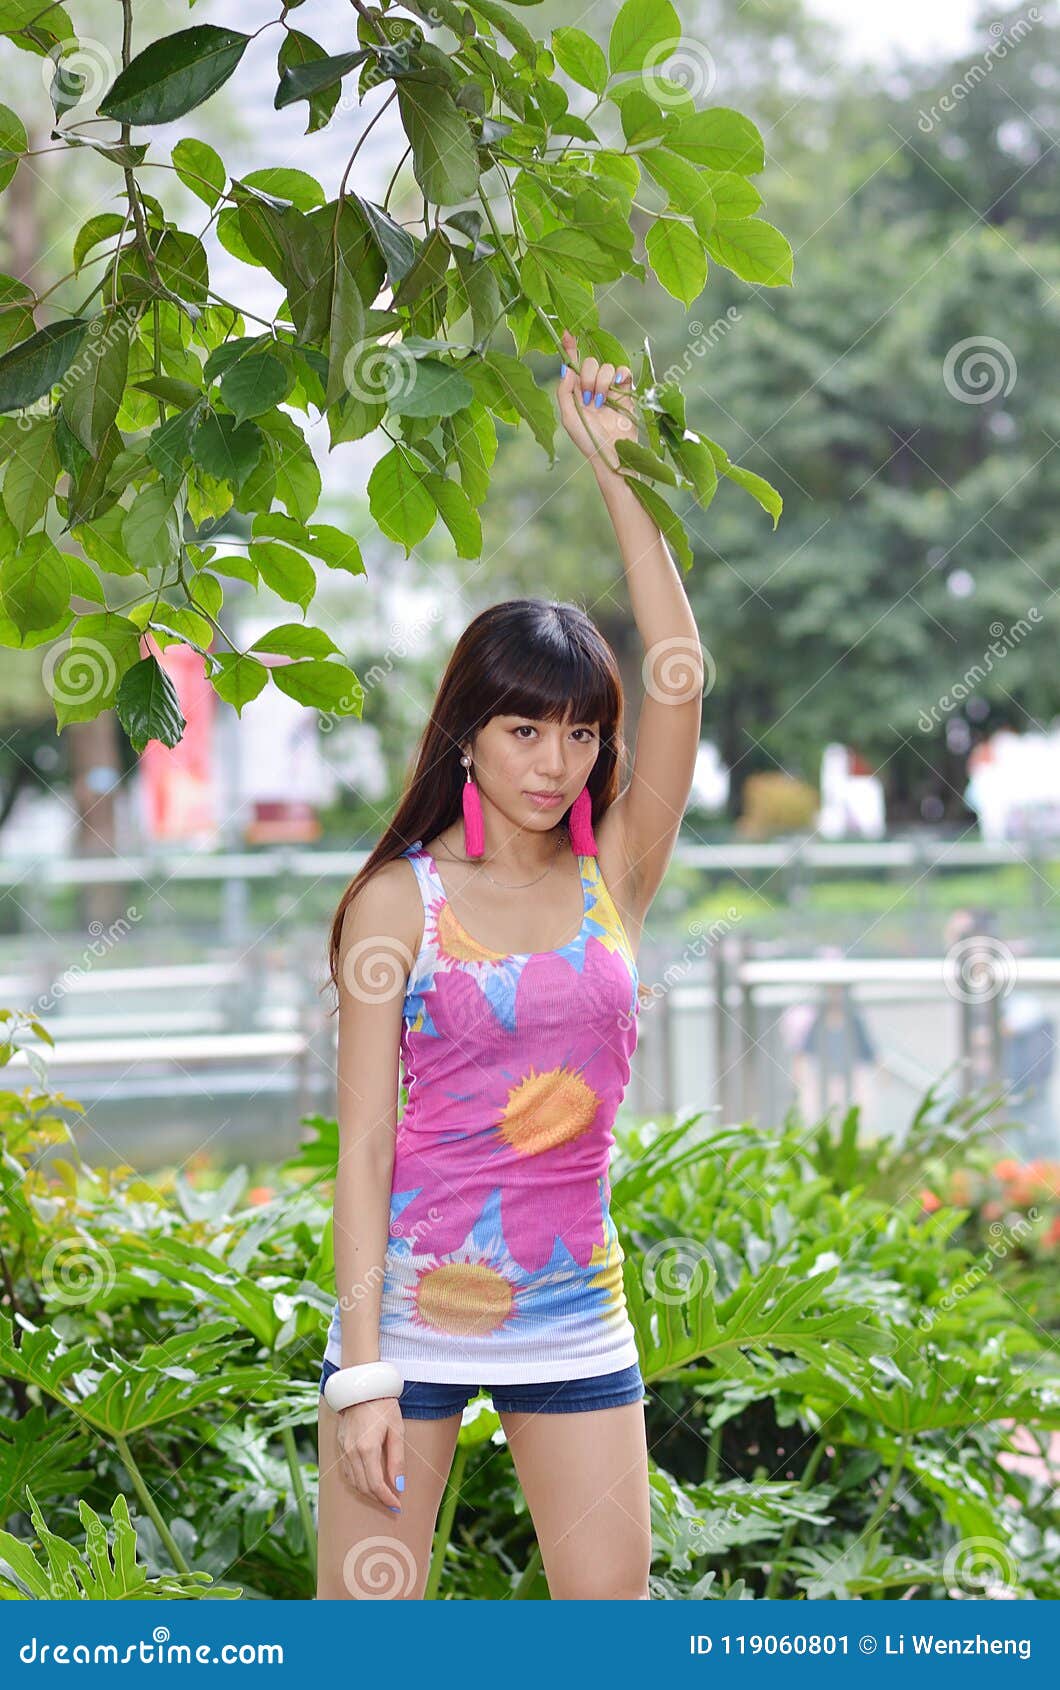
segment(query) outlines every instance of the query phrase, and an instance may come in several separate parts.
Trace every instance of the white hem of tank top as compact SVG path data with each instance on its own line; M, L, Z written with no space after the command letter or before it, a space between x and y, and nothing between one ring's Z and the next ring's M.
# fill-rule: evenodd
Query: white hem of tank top
M473 1382L481 1375L481 1389L493 1385L512 1385L562 1381L594 1377L621 1370L639 1362L639 1353L634 1338L621 1350L606 1357L569 1358L513 1363L490 1363L466 1359L449 1362L429 1361L411 1357L404 1358L380 1346L380 1360L393 1363L407 1378L426 1383L460 1384ZM323 1359L341 1367L341 1349L335 1354L328 1346Z

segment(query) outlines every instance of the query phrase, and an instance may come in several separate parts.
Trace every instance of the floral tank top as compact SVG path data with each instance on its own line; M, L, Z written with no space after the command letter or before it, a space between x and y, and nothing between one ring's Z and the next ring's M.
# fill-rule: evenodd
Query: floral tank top
M424 933L407 983L400 1045L409 1099L397 1129L378 1352L408 1379L486 1385L592 1377L631 1366L639 1357L624 1297L621 1247L609 1210L612 1125L627 1085L638 1032L638 970L623 923L593 855L578 856L584 915L577 935L550 952L499 954L464 931L450 907L434 860L418 840L403 853L415 871L424 906ZM339 1302L335 1303L325 1359L342 1364Z

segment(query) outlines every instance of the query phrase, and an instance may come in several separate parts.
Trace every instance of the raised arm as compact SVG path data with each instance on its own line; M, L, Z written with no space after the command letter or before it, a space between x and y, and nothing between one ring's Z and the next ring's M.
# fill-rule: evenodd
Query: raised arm
M626 574L633 615L645 650L642 671L644 686L631 780L609 811L607 818L622 842L633 900L644 913L666 872L690 792L700 738L704 676L704 663L696 623L677 568L659 529L619 471L613 444L618 437L634 438L628 406L595 405L598 393L619 400L632 379L630 369L587 358L578 365L574 336L565 331L568 365L559 385L559 408L567 431L590 462L615 531ZM592 395L587 406L582 393Z

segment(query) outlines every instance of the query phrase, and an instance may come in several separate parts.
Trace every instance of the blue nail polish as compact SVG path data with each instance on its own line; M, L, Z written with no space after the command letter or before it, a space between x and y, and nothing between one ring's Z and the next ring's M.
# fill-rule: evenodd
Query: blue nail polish
M567 367L566 363L561 363L561 371L560 369L561 376L565 376L567 372Z
M393 1505L387 1505L390 1512L400 1513L401 1511L400 1507Z
M405 1487L405 1478L403 1474L399 1474L395 1481L395 1487L399 1492L403 1492Z
M615 385L622 384L625 380L625 372L621 372L615 376Z
M605 396L601 393L596 395L595 400L595 406L598 410L603 405Z
M583 390L583 403L588 406L592 397L591 390Z

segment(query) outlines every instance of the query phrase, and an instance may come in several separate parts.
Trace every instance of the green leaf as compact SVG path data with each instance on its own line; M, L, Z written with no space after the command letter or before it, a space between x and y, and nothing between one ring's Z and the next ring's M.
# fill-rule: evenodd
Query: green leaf
M607 60L601 48L593 38L581 29L561 27L553 30L551 38L552 49L559 65L575 82L598 95L602 94L608 80Z
M605 247L580 228L568 227L550 231L530 248L548 269L556 268L561 274L571 273L578 279L604 282L618 280L625 272L627 265L611 246Z
M243 707L257 697L268 683L268 670L266 666L243 654L228 652L218 653L218 665L211 675L211 683L218 695L241 715Z
M436 84L409 77L399 80L397 91L398 103L404 128L413 149L413 173L425 196L436 206L454 204L471 196L477 191L480 171L477 152L467 118L448 93Z
M172 376L161 375L149 377L135 381L131 386L161 400L168 405L186 409L200 401L203 397L201 389L192 383Z
M179 518L172 494L160 482L153 482L140 489L123 517L121 531L123 548L141 572L169 564L176 556L180 538Z
M424 474L416 470L405 451L396 446L376 463L368 479L369 506L373 518L385 536L405 546L406 554L431 530L436 519L437 508L426 487Z
M608 62L613 73L641 71L654 50L670 42L676 48L682 36L681 22L669 0L626 0L616 16L611 29L608 48Z
M209 1574L200 1570L186 1573L167 1572L148 1578L146 1566L137 1561L136 1531L130 1519L127 1498L119 1491L112 1505L113 1547L109 1540L107 1525L83 1499L78 1499L78 1512L86 1532L84 1550L48 1529L33 1491L26 1485L34 1544L0 1531L0 1552L11 1574L0 1574L0 1595L22 1597L27 1591L32 1598L48 1600L115 1600L177 1598L201 1596L238 1598L243 1594L241 1587L215 1586ZM22 1492L10 1496L8 1514L25 1508Z
M462 486L456 481L440 474L430 474L425 479L425 483L454 542L457 555L464 558L477 558L482 554L482 533L480 519Z
M409 384L402 384L394 395L388 398L388 408L392 413L424 418L449 416L464 409L474 398L474 390L464 376L454 367L436 360L427 358L413 361L412 380Z
M707 263L699 236L685 224L668 217L659 217L650 227L645 238L645 247L648 258L661 284L675 297L687 305L697 298L706 283Z
M284 89L283 73L320 63L328 57L323 47L308 35L288 27L279 51L277 65L281 80L276 99L279 104L280 91ZM321 89L308 91L304 95L307 101L309 118L305 134L310 133L326 127L338 102L341 91L341 79L336 78Z
M473 505L478 506L483 502L489 490L489 472L495 457L498 445L495 427L487 410L476 400L471 406L451 419L443 420L442 429L452 443L452 453L459 472L461 483Z
M675 211L690 216L700 237L706 239L713 230L717 214L712 191L705 178L705 173L687 161L663 149L656 149L644 152L642 159L643 165L666 192ZM734 176L730 180L743 181L742 177Z
M63 384L61 407L68 426L85 449L94 456L105 433L115 421L126 383L129 358L129 336L133 321L124 309L104 311L92 320L80 354Z
M651 485L644 481L629 479L628 484L639 501L654 519L664 537L669 543L682 570L686 572L692 567L694 557L683 526L661 494Z
M321 489L321 477L310 448L297 424L285 413L277 411L263 416L260 426L274 442L273 458L275 467L276 495L285 506L289 515L302 522L308 521L319 501ZM260 425L248 424L251 428Z
M324 55L322 51L320 56L292 63L283 69L274 99L275 108L280 109L341 82L342 77L366 59L374 56L371 49L363 48L332 56Z
M0 584L0 608L23 634L52 627L69 605L70 579L67 560L44 532L32 533L5 561Z
M300 550L309 552L331 568L340 568L354 574L363 573L364 567L359 546L354 539L332 525L321 523L306 525L281 512L268 511L257 514L253 520L253 534L255 538L275 538L289 541Z
M339 648L324 630L301 624L281 624L261 636L253 642L249 650L285 656L295 659L312 658L322 658L339 653Z
M115 709L135 751L140 754L150 740L156 740L169 748L179 743L186 725L172 680L153 656L148 656L130 668L121 679L115 702Z
M492 0L466 0L471 11L486 19L493 27L495 31L509 41L517 53L521 54L529 66L533 66L537 58L538 45L530 31L502 5Z
M41 419L14 435L3 483L3 505L18 537L22 539L33 529L44 514L53 493L60 469L55 442L55 432L51 419Z
M536 439L548 454L551 462L555 462L554 435L556 423L555 410L551 395L538 388L531 372L519 359L492 349L483 360L472 364L466 373L479 399L505 420L516 422L520 416L529 424Z
M270 166L251 171L240 179L241 186L255 189L274 199L286 201L297 210L307 212L324 205L326 196L320 182L308 172L290 166Z
M274 684L283 692L300 703L325 711L342 715L360 715L364 696L363 689L354 672L346 664L312 660L269 668L269 673Z
M682 473L691 484L697 501L702 508L706 508L714 497L718 483L718 474L713 455L705 444L688 430L684 439L670 441L670 450Z
M202 419L192 438L191 448L193 461L210 474L239 489L258 463L263 447L261 431L254 422L237 423L233 416L214 412Z
M719 220L705 243L712 258L748 282L770 286L791 285L793 280L793 256L791 248L783 234L772 225L758 217L740 220Z
M271 409L285 397L290 387L290 376L278 358L266 353L252 353L231 364L225 371L220 383L220 396L233 412L238 424Z
M5 150L14 154L23 154L28 150L29 144L25 128L17 114L5 105L0 104L0 154ZM0 155L0 191L6 188L13 177L19 162L17 158L4 158Z
M44 327L0 356L0 413L28 406L47 393L61 378L72 363L88 327L88 318L72 317Z
M622 465L650 478L673 486L677 486L677 477L673 468L643 444L619 438L616 442L616 453Z
M257 568L262 579L269 588L286 601L298 604L304 612L313 598L316 588L316 576L312 567L305 558L291 548L275 540L253 540L247 556L252 565Z
M773 519L773 527L775 532L783 507L782 496L768 481L754 473L731 463L724 449L717 443L704 437L704 442L714 459L717 470L749 492Z
M200 411L198 407L192 407L169 418L152 431L146 448L148 459L169 489L174 489L183 478L191 451L191 441L199 421Z
M762 196L756 187L746 177L735 172L723 171L712 171L708 173L710 191L714 200L718 217L727 221L753 216L762 204Z
M720 171L756 174L764 169L764 143L756 126L741 113L730 108L715 107L701 110L683 118L668 132L666 144L669 150L695 163Z
M60 729L71 722L91 720L113 705L121 676L140 658L140 629L126 617L105 611L77 618L70 632L68 642L50 672L47 686L55 707L57 723Z
M233 74L251 38L240 32L205 23L153 41L121 71L97 108L101 115L134 124L156 124L174 121L205 101Z
M212 147L203 141L187 137L178 141L172 149L171 159L179 180L212 210L224 192L228 174L222 159Z
M366 231L343 218L339 221L328 341L328 369L324 404L329 408L355 383L356 373L346 369L350 356L365 341L365 312L358 277L358 266L363 255Z
M82 225L75 239L72 258L74 272L78 274L88 252L100 242L122 232L125 225L125 219L117 213L105 213L94 215Z

